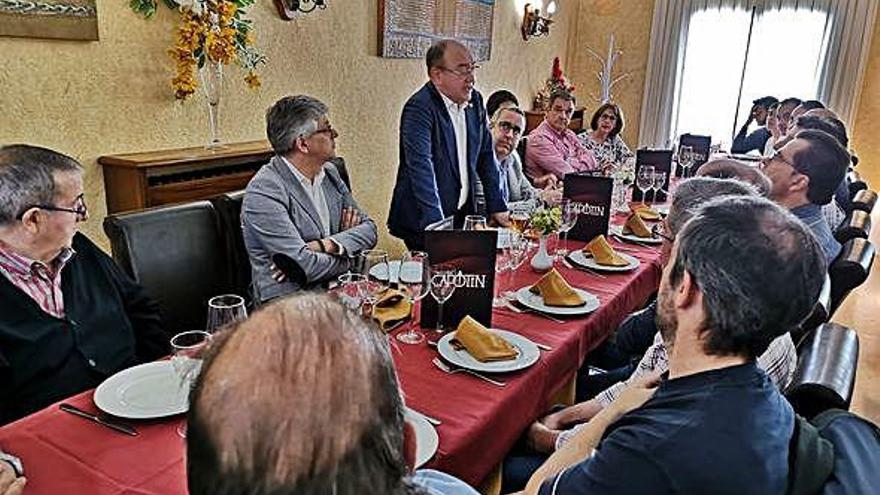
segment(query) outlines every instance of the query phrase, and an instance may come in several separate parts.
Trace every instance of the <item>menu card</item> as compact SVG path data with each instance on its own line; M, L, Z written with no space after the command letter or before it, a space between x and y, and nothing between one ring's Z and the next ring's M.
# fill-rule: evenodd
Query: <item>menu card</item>
M612 178L588 176L573 174L567 174L564 180L563 196L576 204L578 215L576 224L569 232L569 238L588 242L598 235L607 235L609 223L613 182Z
M679 140L679 152L681 146L690 146L693 150L695 156L695 160L694 164L689 171L689 176L694 176L701 165L708 161L711 143L711 137L707 136L688 134L682 134ZM682 170L679 166L676 172L676 176L681 177Z
M635 173L636 183L633 185L632 202L645 201L642 192L636 185L639 175L642 166L648 165L654 167L655 172L663 172L666 174L662 190L646 192L647 196L655 202L664 202L667 197L665 191L669 191L670 178L670 174L672 166L672 150L653 150L641 149L637 151Z
M437 230L424 232L426 250L432 267L442 264L452 268L452 272L448 274L455 286L454 292L443 304L443 323L446 330L454 330L464 316L469 315L488 328L491 328L492 306L496 257L497 230L475 231ZM420 317L422 328L433 328L437 326L438 309L436 299L430 293L422 300ZM432 277L438 277L432 270Z

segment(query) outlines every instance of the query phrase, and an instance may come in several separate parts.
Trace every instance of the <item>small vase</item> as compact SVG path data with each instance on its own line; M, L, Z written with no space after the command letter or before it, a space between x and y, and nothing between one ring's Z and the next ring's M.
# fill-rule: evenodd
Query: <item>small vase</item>
M538 272L545 272L550 270L553 266L553 258L548 254L547 245L547 235L542 235L539 240L539 247L537 252L530 261L530 265L532 269Z
M220 137L219 126L219 105L221 97L223 80L223 64L215 61L207 61L199 70L202 92L205 97L208 109L209 131L209 140L206 146L207 149L218 149L223 147Z

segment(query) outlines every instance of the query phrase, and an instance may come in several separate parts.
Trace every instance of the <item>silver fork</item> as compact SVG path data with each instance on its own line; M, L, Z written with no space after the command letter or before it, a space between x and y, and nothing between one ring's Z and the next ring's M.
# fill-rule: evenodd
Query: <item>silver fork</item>
M459 367L454 368L438 358L434 358L432 361L436 367L445 373L450 374L455 374L461 372L466 373L500 387L504 387L506 383L489 378L483 375L468 369Z
M506 305L495 309L506 309L515 313L520 314L527 313L546 318L557 323L562 324L566 323L565 321L535 310L527 309L522 309L515 306L511 303L509 301Z

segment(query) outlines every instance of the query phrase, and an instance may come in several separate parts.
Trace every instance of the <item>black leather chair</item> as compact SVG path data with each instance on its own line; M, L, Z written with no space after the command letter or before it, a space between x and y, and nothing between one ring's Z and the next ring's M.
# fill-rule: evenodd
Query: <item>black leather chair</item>
M805 337L822 324L829 320L831 308L831 281L830 276L826 273L825 279L817 301L811 312L807 317L796 329L791 331L791 338L798 349L800 349Z
M428 225L425 228L426 231L433 230L453 230L454 226L454 216L450 216Z
M526 153L528 137L526 134L526 136L522 136L517 146L517 152L520 158L524 172L526 169ZM532 179L526 175L531 183Z
M851 239L859 238L868 239L869 237L872 225L870 214L858 209L854 209L834 232L835 239L843 245Z
M206 328L207 301L213 296L233 292L229 277L226 250L220 232L216 211L208 200L178 205L154 208L142 211L112 215L105 218L103 225L110 242L114 258L121 267L143 286L150 295L158 301L163 318L170 332Z
M854 170L850 170L847 174L847 179L850 195L853 198L858 192L862 190L867 189L867 185L861 178L859 173Z
M349 175L345 164L345 160L341 157L337 156L329 160L336 168L341 178L350 191L352 191L352 188Z
M848 294L866 280L869 274L873 263L876 248L866 239L857 238L851 240L844 245L839 255L831 264L829 268L829 275L831 279L831 302L829 318L833 315Z
M803 350L799 355L798 364L794 377L784 393L798 414L810 418L823 411L832 408L849 409L857 370L859 342L856 332L849 328L833 323L826 323L817 328L807 336Z
M864 189L857 192L852 199L852 208L863 211L870 215L877 201L877 193L868 189Z
M227 259L228 271L230 275L234 293L241 295L249 302L250 298L251 270L248 254L245 247L243 238L240 218L244 191L240 190L235 192L227 193L215 197L210 200L217 212L224 245L228 255Z

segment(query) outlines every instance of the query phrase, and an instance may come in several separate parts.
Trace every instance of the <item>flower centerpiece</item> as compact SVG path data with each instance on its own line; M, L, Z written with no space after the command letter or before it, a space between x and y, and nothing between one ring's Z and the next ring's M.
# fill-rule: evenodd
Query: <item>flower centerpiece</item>
M546 80L544 88L540 89L535 99L533 108L537 111L545 111L549 105L549 98L552 93L557 90L564 90L570 92L575 91L575 86L568 83L563 73L559 57L554 57L553 64L551 71L551 76Z
M196 69L202 69L207 66L221 67L233 63L240 65L245 71L244 81L251 88L258 88L261 83L256 71L258 65L265 63L265 58L254 46L254 36L252 20L246 18L246 8L252 5L255 0L162 0L168 7L179 11L181 20L177 29L175 45L169 52L176 65L176 73L170 82L177 100L185 100L195 92L199 85L195 76ZM157 7L157 0L130 0L132 10L146 18L154 17Z
M549 254L547 250L547 240L548 236L558 231L562 221L562 211L558 206L555 207L543 207L534 211L530 219L530 227L540 235L538 252L532 258L530 262L531 267L535 270L541 272L549 270L553 265L553 259Z

